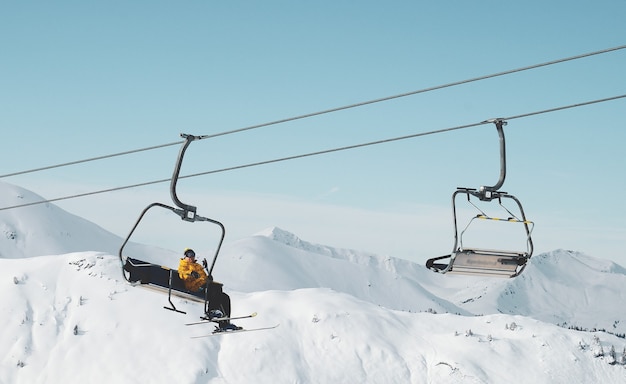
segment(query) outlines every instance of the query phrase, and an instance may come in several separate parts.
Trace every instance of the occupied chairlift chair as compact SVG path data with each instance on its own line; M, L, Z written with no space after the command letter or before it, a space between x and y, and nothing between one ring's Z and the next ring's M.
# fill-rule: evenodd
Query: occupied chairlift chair
M205 137L181 134L185 141L179 152L170 185L170 191L173 202L178 208L156 202L151 204L144 209L119 250L119 256L122 266L124 278L131 284L140 284L145 287L167 292L170 306L163 308L182 313L186 313L177 309L172 302L172 295L198 302L205 302L205 314L208 310L208 299L206 291L190 292L185 289L183 281L179 278L177 270L129 257L124 255L124 249L133 234L148 211L153 208L158 207L168 210L180 217L184 221L193 223L198 222L205 222L217 225L221 231L221 237L207 275L212 276L213 269L225 236L225 229L222 223L196 214L197 207L186 204L180 201L176 192L176 188L184 155L191 142ZM205 259L203 263L205 268L209 267Z
M454 246L451 254L429 259L426 263L426 267L436 272L443 273L452 273L499 277L514 277L520 274L526 266L528 259L532 256L533 246L531 235L534 223L527 221L521 202L514 196L498 189L503 185L506 175L506 160L505 141L503 127L507 123L502 119L487 120L494 123L499 134L500 150L500 160L501 168L499 180L494 186L481 186L478 190L470 188L459 187L452 195L452 201L455 236ZM474 219L491 220L522 224L525 230L526 242L526 251L509 251L485 249L467 248L463 247L463 235ZM466 228L459 232L457 220L456 199L457 195L465 195L469 203L479 210L480 214L471 219ZM494 200L511 216L506 219L489 217L470 200L472 196L484 202L490 202ZM514 201L519 209L521 217L517 217L501 203L503 199L509 199ZM447 260L447 264L442 262Z

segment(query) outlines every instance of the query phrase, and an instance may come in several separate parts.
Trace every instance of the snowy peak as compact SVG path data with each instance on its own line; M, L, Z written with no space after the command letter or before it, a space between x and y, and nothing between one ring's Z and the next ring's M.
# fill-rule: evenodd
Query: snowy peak
M93 223L67 212L53 204L46 203L0 211L0 258L19 258L84 251L101 251L114 253L121 240L116 236ZM38 202L46 199L25 189L0 181L0 207L10 207Z
M287 246L303 251L334 258L343 259L360 264L368 265L377 264L381 261L388 259L372 253L365 252L348 249L337 248L324 245L316 244L301 239L292 233L277 227L272 227L258 233L257 236L264 236L272 240Z
M609 260L595 258L576 251L559 249L550 252L541 254L531 259L533 267L545 273L552 269L556 269L561 273L582 273L584 276L590 270L594 272L619 274L626 275L626 269L623 267Z
M275 227L271 227L263 230L257 233L256 236L264 236L270 239L293 247L300 248L302 244L309 244L306 242L304 242L294 234L282 229Z
M0 182L0 201L3 205L5 207L30 203L43 200L42 197L30 191L14 185L9 184L4 182Z

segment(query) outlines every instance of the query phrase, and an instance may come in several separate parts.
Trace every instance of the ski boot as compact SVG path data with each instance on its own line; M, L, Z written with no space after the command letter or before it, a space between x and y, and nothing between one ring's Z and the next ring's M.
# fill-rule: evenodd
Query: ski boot
M207 319L210 320L221 318L225 317L224 316L223 312L217 309L213 310L210 310L207 314Z
M218 323L219 325L217 332L224 332L242 330L243 328L236 325L230 322L225 320L226 321L221 321Z

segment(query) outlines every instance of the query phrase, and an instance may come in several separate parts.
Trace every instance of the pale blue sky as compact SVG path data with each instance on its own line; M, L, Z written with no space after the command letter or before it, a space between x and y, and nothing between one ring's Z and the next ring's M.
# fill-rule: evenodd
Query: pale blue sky
M262 1L107 1L3 2L0 6L0 111L2 174L177 141L180 131L203 136L482 76L626 44L626 0L593 2L581 1L387 1ZM198 206L199 213L225 222L228 242L275 225L312 242L379 253L418 261L450 251L453 245L450 197L457 186L477 187L498 181L498 137L491 125L180 181L180 199ZM626 54L623 50L339 112L192 143L182 175L440 129L626 94ZM503 189L519 197L535 227L536 252L559 248L574 249L626 265L626 207L621 196L626 187L624 157L626 98L615 101L510 121L506 127L508 174ZM50 198L170 177L178 146L133 155L3 179ZM61 202L57 204L124 237L143 207L155 200L170 203L168 185L159 185ZM175 235L175 222L164 232Z

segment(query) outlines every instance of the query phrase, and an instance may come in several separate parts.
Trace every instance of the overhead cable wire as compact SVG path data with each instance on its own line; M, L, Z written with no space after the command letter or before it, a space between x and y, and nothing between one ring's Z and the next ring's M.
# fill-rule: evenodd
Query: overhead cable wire
M22 171L1 175L0 174L0 178L2 178L30 173L73 165L83 163L99 160L120 156L161 148L170 146L177 145L184 143L184 141L178 141L165 144L153 146L116 153L74 161L53 165Z
M626 98L626 94L620 95L601 99L597 99L592 101L577 103L545 110L528 113L512 116L508 117L503 120L511 120L528 117L536 115L549 113L558 111L580 107L605 102L617 100L617 99Z
M385 139L352 145L330 149L303 154L263 161L211 171L202 172L179 177L182 178L196 177L211 174L263 165L314 156L376 145L436 134L464 129L492 123L491 119L482 122L435 130L426 132L422 132L403 136ZM626 98L626 94L617 96L585 102L538 111L518 115L502 118L502 120L511 120L568 109L615 100L622 98Z
M472 78L413 91L343 106L305 114L273 121L222 132L212 134L202 135L198 140L213 138L243 132L260 128L313 117L383 102L414 95L475 82L511 74L579 59L611 52L623 49L626 49L626 45L623 45L614 47L541 63ZM30 173L73 165L115 157L171 146L183 143L185 141L178 141L165 144L142 148L69 162L5 174L0 176L2 178Z
M492 123L491 119L480 122L441 129L374 141L302 154L251 163L187 175L179 177L179 180L189 178L253 167L320 155L387 143L403 140L475 127ZM117 191L172 181L168 178L124 186L89 192L50 199L0 208L0 211L42 204ZM564 110L626 98L626 94L568 105L501 118L503 121L517 119Z
M468 79L431 87L409 92L362 102L302 115L247 127L219 133L206 135L202 138L210 138L246 131L268 126L331 113L359 107L382 102L414 95L456 86L488 79L515 73L566 62L619 50L626 48L626 44L598 51L591 52L569 57L523 67Z

